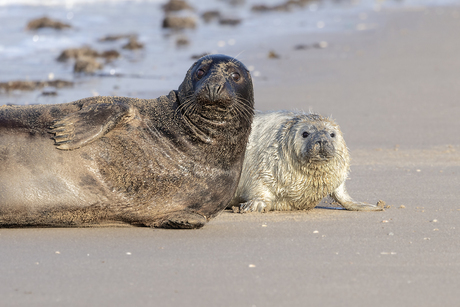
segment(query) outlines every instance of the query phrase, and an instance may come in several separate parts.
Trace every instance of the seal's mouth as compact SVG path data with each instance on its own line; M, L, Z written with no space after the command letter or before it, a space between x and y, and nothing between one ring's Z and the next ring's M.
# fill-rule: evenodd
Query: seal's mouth
M317 154L319 155L312 156L308 156L306 159L308 163L329 162L328 161L330 160L335 156L331 155L325 155Z
M328 142L323 142L321 143L317 143L310 148L307 148L304 155L305 160L309 162L326 162L332 159L335 155L335 150L333 145Z

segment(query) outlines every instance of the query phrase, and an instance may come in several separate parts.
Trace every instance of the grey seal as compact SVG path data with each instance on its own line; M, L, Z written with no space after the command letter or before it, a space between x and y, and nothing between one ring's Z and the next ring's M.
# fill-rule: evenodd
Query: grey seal
M254 101L252 79L246 67L236 59L223 55L207 55L192 65L178 89L156 99L141 99L121 97L93 97L58 105L0 106L0 227L40 226L82 226L117 222L142 226L170 228L199 228L222 211L233 197L239 179L252 121Z
M229 206L239 206L239 212L282 210L306 210L314 208L324 197L330 195L347 210L357 210L370 211L382 209L375 205L354 201L346 191L345 183L350 169L350 161L349 152L339 127L332 119L323 117L317 114L289 111L276 111L264 113L256 112L244 162L241 178L234 198Z

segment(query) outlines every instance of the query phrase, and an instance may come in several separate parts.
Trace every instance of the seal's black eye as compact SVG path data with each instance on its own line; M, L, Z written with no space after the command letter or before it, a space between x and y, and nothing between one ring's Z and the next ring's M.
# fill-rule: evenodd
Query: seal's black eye
M306 132L303 132L302 136L304 137L302 138L307 138L309 135L309 133L305 131Z
M239 73L237 72L233 72L231 75L231 76L233 80L233 81L237 82L239 81L241 77Z
M335 137L335 133L331 133L330 135L333 139Z
M201 69L199 69L196 74L196 76L199 80L200 79L205 75L205 71Z

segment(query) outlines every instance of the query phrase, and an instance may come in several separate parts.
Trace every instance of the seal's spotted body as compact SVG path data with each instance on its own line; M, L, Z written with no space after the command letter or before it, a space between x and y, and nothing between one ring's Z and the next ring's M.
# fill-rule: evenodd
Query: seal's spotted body
M251 77L244 65L232 58L220 54L201 58L191 67L178 91L171 91L169 95L150 100L119 97L93 97L62 105L6 106L0 108L0 226L48 225L53 226L78 226L116 221L136 225L176 228L197 228L224 209L233 196L239 178L253 115L253 93ZM55 146L48 132L54 134Z

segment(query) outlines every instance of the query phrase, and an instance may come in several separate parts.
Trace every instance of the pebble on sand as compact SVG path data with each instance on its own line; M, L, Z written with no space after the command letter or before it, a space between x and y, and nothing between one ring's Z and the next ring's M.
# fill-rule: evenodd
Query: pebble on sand
M171 0L162 6L164 11L167 12L175 11L188 10L193 10L195 9L186 2L187 1L181 0Z
M74 67L74 72L77 73L81 73L79 72L86 73L93 73L97 70L103 69L103 65L97 61L93 58L89 57L83 57L85 58L80 58L75 62Z
M196 22L194 18L193 17L189 17L171 16L169 15L164 18L162 25L163 28L168 28L177 30L188 29L195 29L196 27Z
M55 29L60 30L67 28L71 28L71 25L55 20L53 20L47 17L44 17L36 19L30 21L27 25L27 30L36 30L42 28L51 28Z
M242 20L241 19L233 18L220 18L219 20L219 24L224 25L226 25L235 26L240 24Z
M116 41L122 39L128 39L132 37L136 37L138 35L134 34L122 34L118 35L108 35L97 40L100 42L109 42Z
M381 208L389 208L389 206L387 206L385 201L381 200L379 200L376 205Z
M207 11L201 14L202 19L207 23L208 23L216 19L220 19L221 15L219 11L213 10L209 10L211 11Z
M176 40L176 46L179 48L187 46L191 43L190 42L188 38L184 36L180 37L179 36Z
M86 46L79 48L70 48L63 51L61 53L57 59L58 61L62 62L66 61L70 59L75 59L77 60L82 59L86 59L100 57L104 58L108 61L110 61L120 57L120 53L115 50L108 50L101 53L95 50L88 46Z
M111 61L119 57L120 57L120 53L118 51L114 50L108 50L98 55L103 58L104 58L108 61Z
M128 43L121 48L126 49L132 50L139 49L145 48L144 47L144 45L142 43L138 42L136 37L131 37Z
M275 5L271 5L271 6L263 4L255 5L252 6L251 10L255 12L260 12L281 11L290 11L295 8L301 8L305 6L308 2L311 2L311 0L288 0L280 4Z
M57 59L57 60L61 62L66 61L70 59L77 59L85 57L96 57L98 56L98 52L88 46L83 46L85 47L77 48L72 48L66 49L63 51L61 53Z
M275 52L276 51L271 50L270 50L268 54L268 58L271 59L277 59L281 57Z

